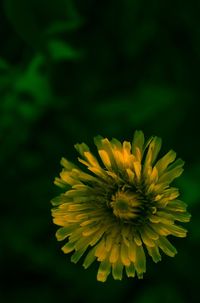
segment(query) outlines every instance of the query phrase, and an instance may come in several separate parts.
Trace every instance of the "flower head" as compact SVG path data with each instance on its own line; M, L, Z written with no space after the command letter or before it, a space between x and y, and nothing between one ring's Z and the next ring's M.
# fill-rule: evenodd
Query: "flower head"
M177 224L177 221L186 222L190 221L190 215L186 210L186 204L178 199L179 193L178 188L170 187L170 183L182 174L184 162L180 159L175 160L176 154L172 149L158 161L157 157L161 147L161 139L157 137L152 137L145 142L143 131L135 131L132 144L126 141L122 143L115 139L109 140L100 136L95 137L94 141L99 155L99 160L91 153L89 147L84 143L74 145L81 157L77 159L86 167L84 171L64 158L60 161L63 168L60 174L60 178L55 178L55 184L64 189L64 193L52 200L54 223L60 226L56 234L58 241L67 239L67 243L62 248L64 253L74 252L70 260L75 263L85 254L83 265L86 269L96 260L100 262L97 277L98 281L105 281L111 272L114 279L122 280L123 270L128 277L135 277L142 278L146 270L146 254L150 255L155 263L161 260L160 250L172 258L177 252L175 248L168 240L167 236L185 237L187 230Z

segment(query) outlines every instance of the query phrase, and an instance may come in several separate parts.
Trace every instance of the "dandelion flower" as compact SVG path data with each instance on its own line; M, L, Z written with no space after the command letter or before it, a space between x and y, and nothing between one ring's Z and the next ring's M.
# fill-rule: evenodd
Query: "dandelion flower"
M88 268L96 259L99 263L99 267L96 280L104 282L111 272L114 279L121 280L124 272L129 277L135 277L142 278L146 270L146 255L150 256L155 263L161 260L160 250L171 258L178 252L166 237L170 235L181 237L186 237L186 229L178 225L177 222L188 222L191 216L186 210L186 204L178 199L179 193L178 189L170 186L171 182L182 174L184 162L180 159L175 160L176 154L172 149L157 161L157 157L161 147L161 139L155 136L146 141L142 131L135 131L132 143L126 141L122 143L115 139L109 140L100 136L93 138L98 151L99 160L92 154L88 146L84 143L74 145L80 155L79 162L83 165L82 170L64 158L61 159L62 170L59 178L55 178L55 184L61 187L65 192L52 200L53 207L52 212L54 223L61 227L57 230L56 236L59 241L66 239L67 243L62 248L64 253L72 252L71 261L75 263L84 255L83 268Z

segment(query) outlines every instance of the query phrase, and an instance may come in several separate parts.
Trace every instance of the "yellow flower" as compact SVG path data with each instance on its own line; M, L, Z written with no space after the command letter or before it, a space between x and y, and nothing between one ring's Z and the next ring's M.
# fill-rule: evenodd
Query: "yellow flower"
M187 231L175 221L186 222L190 221L190 215L186 210L186 204L178 199L179 193L178 188L168 186L173 180L182 174L184 162L180 159L175 160L176 154L172 149L158 161L157 157L161 147L161 139L157 137L152 137L145 142L143 131L135 131L132 144L126 141L122 143L115 139L110 140L99 136L94 139L103 167L97 159L90 151L88 146L84 143L75 145L76 149L82 157L77 159L83 164L83 170L64 158L60 161L63 168L60 174L60 178L55 178L55 184L64 189L64 193L52 200L53 205L52 214L54 218L54 223L60 226L56 234L58 241L67 239L67 243L62 248L64 253L74 252L70 260L75 263L85 254L83 265L86 269L96 260L100 263L97 275L97 280L105 282L111 271L114 279L122 280L123 269L128 277L134 277L136 272L138 278L142 278L146 270L146 253L150 255L155 263L161 260L160 250L172 258L177 252L175 248L168 240L167 236L185 237Z

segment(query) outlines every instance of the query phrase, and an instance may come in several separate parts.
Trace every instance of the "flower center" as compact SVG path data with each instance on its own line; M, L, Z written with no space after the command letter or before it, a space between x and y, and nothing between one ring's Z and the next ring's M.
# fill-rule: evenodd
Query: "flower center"
M123 220L133 220L137 218L140 213L141 209L141 201L139 198L138 194L123 192L119 191L114 195L112 196L112 200L110 204L113 210L113 214L117 217Z

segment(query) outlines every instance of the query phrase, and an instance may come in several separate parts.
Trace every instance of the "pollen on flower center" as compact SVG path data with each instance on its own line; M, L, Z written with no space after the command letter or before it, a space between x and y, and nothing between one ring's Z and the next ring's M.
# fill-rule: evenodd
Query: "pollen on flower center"
M129 220L136 219L138 216L140 212L141 201L140 201L138 196L137 194L122 192L118 191L115 195L112 196L112 200L110 204L113 210L113 214L117 217L124 220Z

